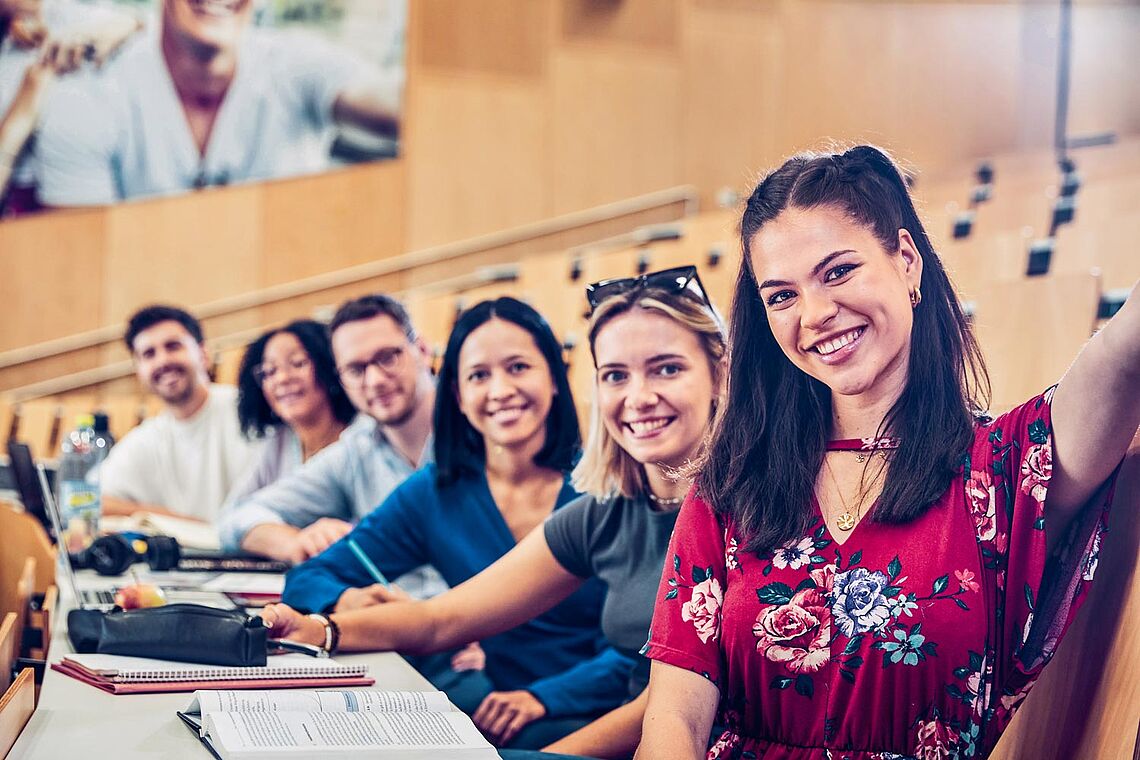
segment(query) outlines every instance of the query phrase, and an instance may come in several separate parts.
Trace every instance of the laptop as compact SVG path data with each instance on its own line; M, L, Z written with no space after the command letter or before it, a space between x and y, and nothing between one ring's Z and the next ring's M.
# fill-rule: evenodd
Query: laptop
M36 467L29 445L13 440L8 440L7 447L10 467L21 502L26 512L37 519L43 526L48 535L54 538L54 527L46 511L42 491L37 480Z
M80 609L110 610L115 606L114 597L118 588L104 589L80 589L68 552L60 548L58 565L76 604ZM222 609L236 609L240 607L222 592L196 591L179 588L172 588L158 584L168 603L180 603L195 604ZM39 481L41 497L56 536L62 535L62 519L57 503L49 486L46 471L42 464L37 464L35 468Z

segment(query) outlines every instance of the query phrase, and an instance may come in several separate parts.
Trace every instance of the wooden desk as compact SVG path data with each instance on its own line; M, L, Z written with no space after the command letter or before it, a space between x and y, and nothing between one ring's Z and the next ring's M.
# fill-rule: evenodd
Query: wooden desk
M45 675L37 708L9 755L9 759L78 757L87 752L93 757L113 757L118 760L183 757L209 758L208 753L174 713L190 704L190 694L111 695L50 669ZM364 662L370 666L370 675L376 679L375 688L389 690L433 690L432 685L395 653L337 655L337 662L351 663ZM70 589L61 590L58 624L54 626L49 660L55 663L73 651L66 635L66 612L73 605Z

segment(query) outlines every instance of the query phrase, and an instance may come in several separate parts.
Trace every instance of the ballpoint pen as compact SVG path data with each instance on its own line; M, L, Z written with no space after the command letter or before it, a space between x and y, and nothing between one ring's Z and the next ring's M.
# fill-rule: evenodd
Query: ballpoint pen
M389 582L385 577L368 557L360 546L351 538L346 539L347 544L350 549L365 568L374 581L386 588L389 586Z

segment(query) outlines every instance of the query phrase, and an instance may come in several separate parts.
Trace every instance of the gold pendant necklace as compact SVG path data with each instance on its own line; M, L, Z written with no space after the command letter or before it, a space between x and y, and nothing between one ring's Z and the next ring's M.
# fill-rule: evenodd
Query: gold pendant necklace
M845 532L850 531L856 526L856 517L852 515L849 511L845 511L837 518L836 523L837 527Z
M835 523L837 528L845 532L850 532L856 526L861 510L863 499L859 500L856 506L856 514L852 514L843 497L842 491L828 461L825 458L824 465L835 487L837 496L844 511L836 518Z

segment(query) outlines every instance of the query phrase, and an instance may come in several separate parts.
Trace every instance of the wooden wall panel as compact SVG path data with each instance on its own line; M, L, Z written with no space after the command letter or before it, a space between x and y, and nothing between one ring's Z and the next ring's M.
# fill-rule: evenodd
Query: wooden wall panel
M1020 43L1025 19L1043 15L1044 10L1010 4L979 4L968 8L943 4L909 5L896 7L891 20L891 46L881 52L885 76L896 78L900 97L893 114L884 114L892 123L878 122L892 144L903 150L925 168L943 167L960 156L976 156L1014 147L1017 143L1019 77L1024 52Z
M882 143L928 170L968 156L978 156L1019 146L1018 119L1029 106L1020 103L1023 23L1030 30L1048 10L1013 4L886 3L870 5L843 2L784 3L786 75L780 104L786 117L781 141L786 151L817 144L822 140L868 140ZM1051 110L1033 108L1036 121L1051 117Z
M107 210L107 256L104 274L106 291L102 323L111 325L122 321L141 305L162 300L190 306L257 289L260 251L264 232L260 221L265 186L250 185L196 193L189 196L115 206Z
M0 320L0 350L7 350L84 330L99 320L103 307L103 294L99 285L103 280L106 254L104 237L107 219L102 212L70 211L24 218L0 224L0 297L3 301L3 316Z
M102 210L66 213L0 224L0 287L7 310L0 328L0 351L119 321L142 302L160 298L195 304L410 249L463 239L685 182L698 183L706 202L724 185L747 190L753 172L824 138L877 140L928 173L1010 150L1048 150L1051 140L1058 12L1053 2L959 2L816 0L487 0L475 4L425 0L411 4L403 154L397 162L266 185L230 188ZM1132 44L1140 19L1138 3L1088 1L1075 6L1072 132L1111 130L1140 133L1140 48ZM300 300L295 309L338 302L339 291ZM439 267L397 281L412 284L437 275ZM290 308L275 306L260 312L274 321ZM221 319L208 328L217 335L230 324ZM122 358L120 349L108 348L106 359Z
M428 32L414 36L412 49L417 50L416 60L425 70L536 76L542 71L546 50L546 34L553 6L551 0L479 0L475 2L455 2L451 0L413 0L414 12L419 17L413 28Z
M1069 127L1071 136L1107 131L1125 134L1140 132L1140 87L1137 73L1140 69L1140 47L1135 43L1140 37L1140 4L1134 2L1115 5L1078 6L1074 11L1073 50L1073 81L1070 97Z
M682 55L682 170L684 179L701 189L703 206L710 207L719 188L727 187L743 193L751 190L756 174L777 161L784 151L778 135L786 113L772 105L783 101L784 35L779 19L779 3L767 3L749 7L695 5L686 9Z
M554 55L551 79L553 132L550 158L554 164L549 186L553 197L553 214L562 213L679 184L681 179L681 142L678 126L681 120L680 67L676 57L615 52L607 49L567 48Z
M259 273L259 287L293 281L336 269L398 255L405 250L404 224L407 216L404 159L348 168L327 174L265 185L257 226L262 232Z
M539 83L524 80L478 76L459 77L439 76L424 72L419 75L410 118L414 125L407 144L408 159L408 198L407 247L412 250L524 224L551 215L547 95Z
M822 145L825 140L869 140L889 144L902 96L897 83L897 71L891 62L898 42L894 28L897 11L894 7L878 7L870 13L861 5L838 2L793 3L781 3L785 37L783 77L786 100L771 105L780 113L779 141L787 153Z
M1057 77L1059 18L1058 3L1044 3L1037 5L1025 4L1021 9L1017 41L1018 51L1016 91L1011 95L1016 99L1017 107L1012 125L1014 142L988 149L989 154L1003 151L1044 149L1052 146L1054 139L1054 117L1056 109L1056 83ZM1079 87L1088 87L1090 83L1083 83Z
M1000 282L992 280L978 285L972 298L977 302L974 323L976 336L984 354L992 385L992 410L1003 411L1034 396L1059 380L1087 341L1095 322L1100 290L1098 278L1088 273L1084 273ZM1064 304L1064 309L1042 309L1040 304Z
M88 369L103 364L104 351L96 346L86 349L46 358L37 362L26 363L0 368L0 392L35 382ZM78 325L80 329L88 329L87 317L78 316L76 312L69 312L65 306L56 314L70 314L73 327L69 331L66 326L61 326L61 335L75 331L74 325ZM97 312L92 312L91 318L97 317Z
M682 4L680 0L562 0L562 39L569 42L632 44L660 48L673 49L679 44Z

